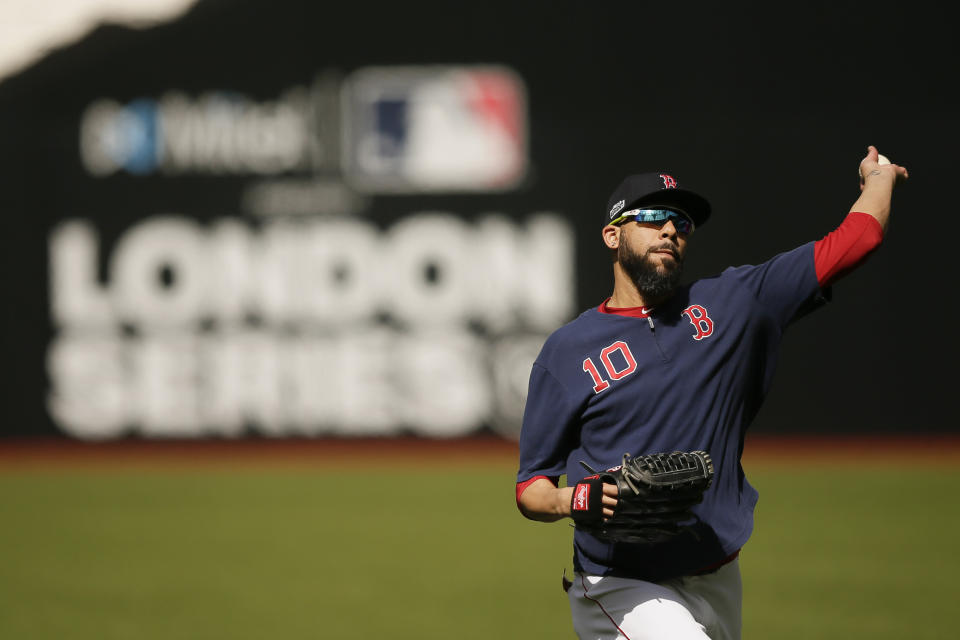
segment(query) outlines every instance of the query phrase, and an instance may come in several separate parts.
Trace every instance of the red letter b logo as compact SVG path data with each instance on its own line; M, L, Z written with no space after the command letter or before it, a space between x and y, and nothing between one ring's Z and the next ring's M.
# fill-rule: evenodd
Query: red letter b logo
M714 323L709 317L706 309L699 305L691 305L682 312L687 315L697 332L693 337L696 340L701 340L712 335L714 328Z

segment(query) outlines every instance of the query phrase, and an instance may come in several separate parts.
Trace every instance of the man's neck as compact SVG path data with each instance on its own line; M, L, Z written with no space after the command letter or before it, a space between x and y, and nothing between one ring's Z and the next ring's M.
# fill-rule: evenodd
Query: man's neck
M614 290L613 293L607 302L607 307L618 308L630 308L641 307L652 308L657 301L652 300L645 296L640 292L629 278L615 278Z

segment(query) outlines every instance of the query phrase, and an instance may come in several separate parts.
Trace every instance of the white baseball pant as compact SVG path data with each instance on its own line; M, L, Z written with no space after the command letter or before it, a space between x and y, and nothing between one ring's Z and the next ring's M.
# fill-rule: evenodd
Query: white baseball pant
M574 628L580 640L741 640L742 585L738 559L734 559L714 572L702 575L681 577L655 583L626 578L592 576L576 573L568 591Z

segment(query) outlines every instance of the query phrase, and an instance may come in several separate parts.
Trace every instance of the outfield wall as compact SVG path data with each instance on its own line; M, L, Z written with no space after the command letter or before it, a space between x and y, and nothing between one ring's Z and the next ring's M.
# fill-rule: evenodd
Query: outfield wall
M447 472L458 469L501 469L508 486L516 469L518 454L517 442L493 435L450 439L428 439L420 437L382 438L348 438L201 440L117 440L102 442L86 442L57 438L7 438L0 441L0 471L39 471L53 469L72 469L96 471L121 471L129 469L169 470L198 468L207 469L307 469L315 471L406 468ZM887 435L826 436L762 434L748 437L742 463L748 476L755 469L804 468L811 471L825 467L840 466L851 468L900 468L911 465L933 468L956 468L960 460L960 436L953 434L919 436Z
M441 2L327 5L302 0L201 2L175 22L144 30L106 26L0 84L0 109L5 315L2 333L9 378L4 384L5 420L0 437L53 436L84 440L381 437L517 436L530 364L548 333L610 294L610 266L599 239L600 217L609 193L627 172L666 170L713 201L715 218L696 233L686 268L687 279L758 261L825 234L839 223L858 193L854 172L869 143L910 168L912 180L897 193L890 237L866 267L835 287L833 305L798 323L787 338L774 389L754 428L759 433L955 432L958 423L945 411L954 376L930 374L957 353L957 301L941 286L956 267L934 239L952 237L958 219L942 212L957 121L957 98L943 81L958 59L929 16L863 15L839 9L781 17L635 3L622 7L551 4L550 10L500 1L453 9ZM868 57L864 42L903 42L896 56Z

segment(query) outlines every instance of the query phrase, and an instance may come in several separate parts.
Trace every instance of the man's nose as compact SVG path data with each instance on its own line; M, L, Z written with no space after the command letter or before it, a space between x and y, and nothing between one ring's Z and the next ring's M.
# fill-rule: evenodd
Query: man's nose
M668 219L661 228L661 237L665 238L672 237L676 237L678 234L678 232L672 221Z

